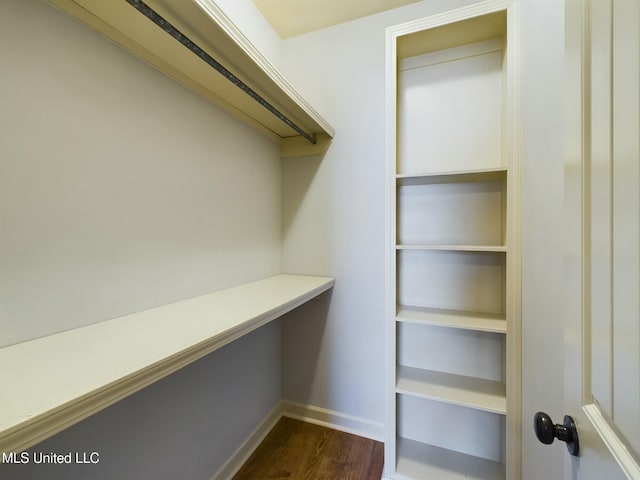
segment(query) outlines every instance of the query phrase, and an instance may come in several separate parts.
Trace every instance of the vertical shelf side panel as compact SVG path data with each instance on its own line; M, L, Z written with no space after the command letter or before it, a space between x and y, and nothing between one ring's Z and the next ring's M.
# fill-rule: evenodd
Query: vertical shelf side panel
M519 2L514 2L507 10L507 29L505 39L503 103L505 107L504 137L505 163L508 167L506 187L505 241L509 250L505 258L505 311L507 322L505 365L507 404L507 416L505 420L505 452L506 478L516 480L520 478L522 459L522 438L521 365L522 340L521 333L521 234L520 225L521 199L521 133L522 119L520 111L519 70Z
M395 477L397 460L396 411L396 319L396 235L397 209L396 205L397 197L396 187L397 143L397 107L396 103L397 81L397 37L392 28L386 30L385 89L385 226L386 233L385 244L385 310L384 314L385 330L385 399L384 478L390 478Z

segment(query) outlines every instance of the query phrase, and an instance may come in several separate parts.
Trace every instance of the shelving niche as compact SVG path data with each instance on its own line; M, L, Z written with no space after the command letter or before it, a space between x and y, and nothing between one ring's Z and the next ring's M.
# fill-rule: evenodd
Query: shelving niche
M513 341L518 323L515 261L518 248L514 233L517 221L514 197L517 165L513 158L512 127L514 111L509 101L514 80L509 1L491 1L387 29L387 186L388 190L387 259L387 435L385 439L385 479L517 479L519 452L513 426L518 415L516 382L509 380L517 374L517 346Z

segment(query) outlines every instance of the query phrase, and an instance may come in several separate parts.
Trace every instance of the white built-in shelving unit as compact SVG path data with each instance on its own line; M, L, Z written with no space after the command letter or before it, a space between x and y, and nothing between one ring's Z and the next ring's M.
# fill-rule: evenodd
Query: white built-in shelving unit
M0 348L0 384L5 386L0 403L0 451L21 451L41 441L260 327L332 288L335 279L326 277L282 274L178 302L6 347Z
M385 479L450 479L517 480L519 473L518 425L519 421L519 281L518 264L517 146L513 12L510 0L493 0L387 29L387 349Z

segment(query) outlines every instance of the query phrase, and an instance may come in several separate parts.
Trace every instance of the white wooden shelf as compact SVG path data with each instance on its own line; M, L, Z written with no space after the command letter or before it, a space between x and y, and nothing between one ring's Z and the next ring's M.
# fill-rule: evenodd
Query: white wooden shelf
M0 451L21 451L183 367L238 338L273 320L331 288L335 282L332 278L282 274L220 291L0 349L0 384L4 386L0 411Z
M474 252L494 252L499 253L508 251L507 250L506 246L496 245L443 245L421 244L396 244L396 250L418 250L441 251L451 251Z
M504 383L483 379L428 370L398 365L397 374L396 393L419 397L503 415L506 415L506 396Z
M399 437L397 441L397 478L416 479L463 480L505 480L505 469L501 463L429 445L405 438Z
M399 305L396 310L396 321L403 322L434 326L438 326L461 329L504 334L507 330L507 325L504 316L499 315L464 311L419 307Z
M144 0L148 5L186 36L308 134L315 135L317 143L313 146L294 129L275 116L139 12L125 1L83 0L49 0L52 4L91 27L158 69L281 144L281 156L286 157L320 154L326 150L335 132L333 128L295 89L244 35L212 0Z
M501 181L505 179L507 171L506 167L493 168L455 171L457 170L438 172L402 174L400 173L396 175L396 184L399 186L412 185L423 185L443 183L489 182Z

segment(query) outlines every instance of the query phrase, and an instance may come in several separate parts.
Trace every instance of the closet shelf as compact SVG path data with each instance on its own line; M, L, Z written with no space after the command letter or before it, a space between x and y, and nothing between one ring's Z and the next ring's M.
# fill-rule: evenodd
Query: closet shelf
M436 478L440 480L503 480L505 476L504 467L501 463L473 456L399 437L398 439L397 472L405 478Z
M399 365L397 371L396 393L419 397L503 415L506 415L506 396L504 383L483 379L428 370Z
M489 182L501 181L506 179L507 167L468 170L424 173L396 174L396 186L417 185L423 185L445 183Z
M504 334L507 330L507 325L504 316L499 315L464 311L399 305L396 310L396 321L403 322L434 326L438 326L461 329Z
M282 157L290 157L321 154L327 149L335 132L331 126L294 88L230 20L213 0L145 0L146 4L271 105L304 131L315 138L316 144L310 143L297 131L272 113L138 11L125 0L48 0L54 5L112 40L143 60L279 143Z
M396 244L396 250L420 250L443 251L489 252L506 252L507 250L506 246L494 245L446 245L424 244Z
M43 440L133 393L147 386L286 313L331 288L335 282L333 278L281 274L235 287L11 346L0 349L0 384L5 386L0 409L0 451L21 451Z

